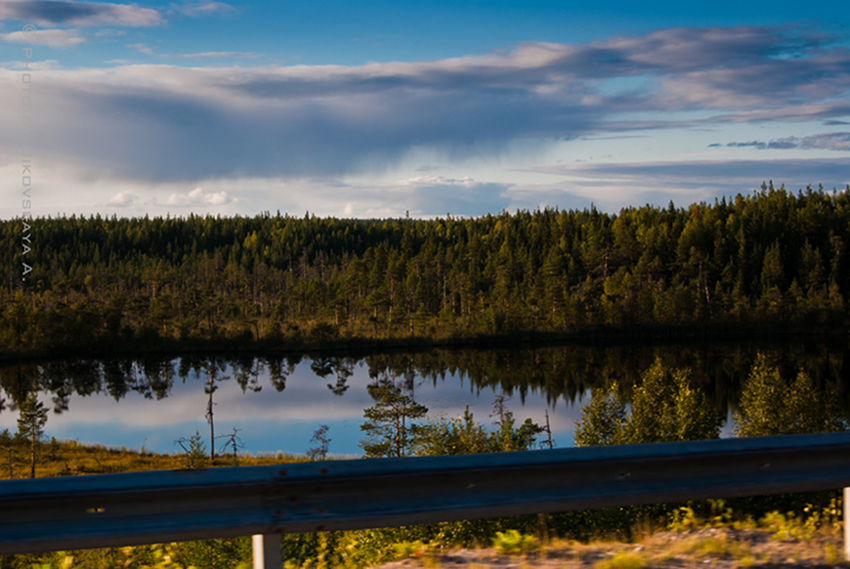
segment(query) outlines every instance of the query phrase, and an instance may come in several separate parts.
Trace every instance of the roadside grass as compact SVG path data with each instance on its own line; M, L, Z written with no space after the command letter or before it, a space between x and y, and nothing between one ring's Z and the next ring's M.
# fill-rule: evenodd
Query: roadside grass
M36 477L52 477L178 469L187 468L187 458L184 452L156 453L122 447L109 447L99 444L86 444L71 440L59 441L51 438L50 442L39 443L37 451ZM0 479L30 477L30 466L29 445L0 432ZM202 458L201 466L208 467L268 465L309 461L305 456L283 453L258 453L254 455L242 451L235 458L231 455L217 455L212 462L208 456Z
M594 569L641 569L645 566L646 561L642 555L634 552L623 552L615 554L613 557L598 562L594 564Z
M745 568L768 564L794 564L850 567L843 557L843 535L840 500L833 500L828 506L820 509L810 505L799 514L771 512L755 520L750 516L736 514L723 504L709 504L708 509L713 515L701 517L695 514L695 508L683 507L672 514L667 525L643 521L632 527L630 539L622 539L622 535L603 536L584 542L565 538L551 537L545 541L538 536L512 531L499 534L493 544L499 560L481 553L482 557L469 560L465 568L490 569L503 566L519 569L536 566L545 561L548 566L591 567L595 569L642 569L648 567L687 567L720 565L732 568ZM523 552L518 544L524 541L531 542L537 536L540 548ZM521 560L516 554L521 552L525 554Z
M742 559L751 555L751 550L748 545L732 538L722 533L716 536L701 536L697 535L670 542L661 553L654 557L657 561L668 560L680 556L693 557L703 559Z

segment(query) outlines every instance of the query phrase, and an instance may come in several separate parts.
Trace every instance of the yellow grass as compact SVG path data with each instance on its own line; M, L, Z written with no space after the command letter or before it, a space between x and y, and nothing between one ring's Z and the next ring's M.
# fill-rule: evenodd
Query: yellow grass
M159 453L143 452L122 447L108 447L97 444L81 444L74 441L59 441L53 440L49 443L43 443L38 446L36 465L36 477L50 477L176 469L187 468L187 462L183 453ZM10 479L9 457L11 449L11 478L30 478L30 449L28 444L17 441L0 438L0 479ZM275 455L252 455L243 452L236 458L239 466L258 465L266 465L307 461L306 457L279 453ZM206 459L204 466L232 466L234 461L232 456L217 456L213 463Z

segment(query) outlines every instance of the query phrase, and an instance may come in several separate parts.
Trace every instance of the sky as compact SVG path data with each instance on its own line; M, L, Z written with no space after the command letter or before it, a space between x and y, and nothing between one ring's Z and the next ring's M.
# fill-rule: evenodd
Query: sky
M583 209L592 206L613 213L630 206L688 204L752 192L768 180L794 191L810 186L842 190L850 183L850 8L846 2L728 1L689 3L663 1L535 2L464 0L394 1L145 1L130 3L65 0L0 0L0 218L75 214L117 216L257 215L262 212L354 218L473 216L542 208Z

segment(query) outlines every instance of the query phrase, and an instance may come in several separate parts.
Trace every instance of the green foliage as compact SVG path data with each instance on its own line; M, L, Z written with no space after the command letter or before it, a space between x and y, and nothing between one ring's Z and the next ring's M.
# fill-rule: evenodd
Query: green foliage
M149 552L153 561L142 566L151 569L195 569L194 565L187 565L183 563L180 545L175 542L170 544L161 544L150 546ZM131 548L130 553L131 558L135 552Z
M837 531L842 531L844 522L843 498L832 498L828 504L821 508L811 504L806 504L803 510L803 516L806 528L811 532L821 529L828 528Z
M615 383L609 390L593 389L590 402L582 407L582 416L576 425L575 444L581 446L699 440L718 438L723 419L721 415L708 403L703 393L690 385L690 369L667 369L660 360L656 359L655 363L642 374L642 384L634 387L630 413L626 413L626 403Z
M691 530L700 527L704 524L704 520L700 519L696 514L694 510L691 506L682 506L673 510L670 514L670 519L667 525L668 529L678 532Z
M539 549L540 545L538 540L533 535L523 534L514 529L510 529L505 532L497 532L493 540L493 545L499 553L506 554L524 554Z
M17 423L18 429L17 436L23 440L27 440L30 444L31 464L31 478L36 478L36 456L38 448L38 444L44 436L43 429L47 421L47 410L37 397L37 392L34 391L29 393L26 399L19 404L19 417Z
M475 422L467 405L463 417L449 420L433 420L423 426L421 436L417 442L417 454L423 456L433 456L471 454L491 452L491 439L484 425Z
M574 437L574 445L580 447L587 446L610 445L621 444L626 424L628 420L625 402L616 383L609 389L595 388L591 389L591 398L582 408L582 414L576 425Z
M634 388L631 406L631 414L623 430L622 442L627 443L638 443L701 440L718 438L723 419L717 411L708 404L702 391L693 388L690 384L690 370L684 369L668 370L658 358L653 365L642 375L642 384Z
M491 433L490 440L490 444L491 452L504 452L530 450L533 448L537 435L543 432L543 428L538 425L528 418L518 427L515 427L516 422L511 412L505 412L503 419L497 425L497 429Z
M817 389L806 372L801 369L793 383L789 386L780 375L778 368L771 366L764 354L758 354L744 386L738 410L733 414L736 435L743 437L844 431L847 427L847 422L838 404L838 398L834 387L829 385L824 389Z
M246 536L232 538L203 540L172 544L172 557L180 562L182 566L192 566L200 568L210 567L234 569L249 569L252 565L253 552L251 538Z
M769 513L759 520L759 524L772 532L772 538L778 540L785 540L799 538L804 535L804 530L802 525L792 511L785 514L775 511Z
M369 394L375 402L374 406L364 410L364 417L368 420L361 425L361 429L368 437L360 443L366 458L395 457L402 457L407 455L421 429L417 424L411 421L425 416L428 410L426 406L416 403L412 396L405 393L390 378L385 377L368 387Z
M783 514L778 511L769 512L759 519L759 526L769 530L773 539L779 540L810 539L819 531L824 529L838 532L843 529L843 521L842 500L834 498L825 507L818 507L812 504L806 504L801 512L790 511Z
M544 430L528 418L518 428L512 413L504 410L501 418L496 424L496 428L490 431L482 424L476 423L467 405L463 417L449 420L433 420L421 426L415 442L416 454L420 456L435 456L517 451L532 450L537 437Z
M594 564L594 569L642 569L646 564L645 558L634 552L620 552L615 554L609 559L602 560Z
M396 559L402 559L412 557L422 557L428 550L428 546L420 540L414 541L403 541L393 544L393 549Z
M48 411L40 401L38 401L37 392L31 392L23 402L19 404L19 417L17 423L18 429L17 434L21 439L39 441L43 438L44 434L43 428L46 424L47 420Z
M183 449L186 468L201 468L207 465L208 458L205 445L200 434L197 430L188 440L183 437L175 442Z

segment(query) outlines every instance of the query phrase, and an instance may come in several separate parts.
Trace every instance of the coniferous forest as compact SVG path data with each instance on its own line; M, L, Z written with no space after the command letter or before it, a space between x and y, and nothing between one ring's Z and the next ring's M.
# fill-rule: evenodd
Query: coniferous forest
M92 351L180 350L215 347L288 349L345 342L448 342L532 334L571 337L666 330L698 330L833 331L847 329L850 295L850 187L840 192L808 189L795 193L769 185L752 194L684 207L632 207L611 215L592 208L584 211L549 209L466 218L362 220L264 214L253 217L123 218L75 217L17 219L0 222L5 283L0 288L0 347L5 355L60 353L86 349Z

